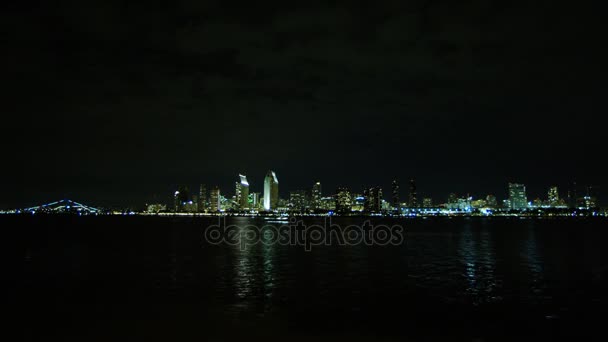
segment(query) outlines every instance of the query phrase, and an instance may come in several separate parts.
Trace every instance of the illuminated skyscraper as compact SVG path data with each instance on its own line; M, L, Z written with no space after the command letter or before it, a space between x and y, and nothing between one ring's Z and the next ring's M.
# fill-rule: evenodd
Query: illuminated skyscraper
M239 174L240 180L239 182L236 182L235 191L235 200L238 206L238 210L245 210L249 209L249 184L245 175Z
M364 190L365 204L365 211L369 213L378 213L382 211L382 189L379 187L372 187Z
M409 203L408 201L409 207L414 208L418 207L417 194L416 186L414 178L410 180L409 197Z
M249 208L257 210L260 209L260 193L254 192L249 194Z
M549 188L548 193L548 201L550 206L557 206L559 203L559 197L558 190L557 186L553 186Z
M520 210L528 208L528 204L525 185L521 184L513 183L509 183L509 200L511 208L515 210Z
M278 195L278 180L275 172L270 170L269 170L265 176L264 185L264 210L268 211L277 209L278 201L279 200Z
M399 191L400 189L397 180L392 181L392 192L391 205L393 210L399 210L400 204L399 205L400 201Z
M336 192L336 196L335 207L337 212L343 213L347 213L351 212L352 208L352 197L349 189L345 187L339 187Z
M320 182L316 182L313 186L312 188L311 197L311 206L313 210L319 210L321 207L322 190Z
M199 212L203 212L206 210L207 196L206 185L204 184L200 184L199 190L199 194L197 204L197 208Z
M595 209L598 207L597 202L597 192L595 188L596 187L588 186L586 188L586 194L581 200L579 204L579 206L581 206L587 209Z
M210 192L209 206L209 210L212 212L216 212L220 211L221 207L220 202L220 190L218 186L215 186Z
M303 190L298 190L290 193L290 195L289 206L290 210L297 212L301 212L305 211L306 207L306 192Z

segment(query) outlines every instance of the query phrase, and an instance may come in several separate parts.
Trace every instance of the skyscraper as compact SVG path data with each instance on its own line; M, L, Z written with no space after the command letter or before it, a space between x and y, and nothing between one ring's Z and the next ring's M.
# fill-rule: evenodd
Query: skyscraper
M587 186L586 189L586 194L582 199L580 205L587 209L594 209L598 207L597 204L597 192L595 187L591 186Z
M313 186L312 188L311 197L311 206L313 210L319 210L321 207L322 190L320 182L316 182Z
M558 190L557 186L553 186L549 188L548 193L548 204L551 206L557 206L559 203L559 197Z
M290 197L289 206L292 211L301 212L305 211L306 207L306 192L303 190L299 190L291 192L290 193Z
M174 194L174 209L176 212L180 212L184 210L184 206L187 202L191 201L190 194L187 186L179 186L177 191Z
M409 203L408 201L409 207L414 208L418 207L417 194L415 180L413 179L410 180L409 199Z
M256 192L254 192L249 194L249 208L257 210L261 209L260 208L260 202L259 204L260 198L260 193Z
M218 186L216 186L210 191L209 210L212 212L216 212L220 211L221 208L220 203L220 190Z
M393 210L399 210L400 204L400 200L399 191L400 189L397 180L392 181L392 192L391 205Z
M509 183L509 200L511 209L516 210L520 210L528 208L528 204L525 185L521 184L513 183Z
M239 174L240 180L239 182L236 182L235 189L235 199L239 210L245 210L249 209L249 184L245 175Z
M265 176L264 185L264 210L268 211L277 209L278 199L278 180L275 172L273 171L269 170Z
M200 184L199 189L199 194L197 204L197 208L199 212L203 212L206 210L207 196L206 185L204 184Z
M338 187L336 191L336 196L335 207L337 212L343 213L347 213L351 212L352 208L352 197L349 189L345 187Z
M378 213L382 211L382 189L379 187L372 187L364 190L365 204L365 211L369 213Z

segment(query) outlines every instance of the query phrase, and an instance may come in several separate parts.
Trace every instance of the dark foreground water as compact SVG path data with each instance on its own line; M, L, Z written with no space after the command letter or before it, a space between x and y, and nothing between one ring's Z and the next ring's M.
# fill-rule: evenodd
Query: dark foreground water
M443 219L384 221L406 227L405 242L399 246L317 246L307 253L303 247L258 244L242 250L235 246L206 244L203 240L203 230L215 220L208 219L137 217L0 217L3 246L9 264L3 271L5 290L15 327L28 340L142 340L151 341L260 340L332 340L336 339L427 340L550 340L562 337L604 340L608 321L608 222L604 220L468 219ZM256 224L261 222L242 218L231 221L240 224ZM356 219L333 220L344 225L361 222Z

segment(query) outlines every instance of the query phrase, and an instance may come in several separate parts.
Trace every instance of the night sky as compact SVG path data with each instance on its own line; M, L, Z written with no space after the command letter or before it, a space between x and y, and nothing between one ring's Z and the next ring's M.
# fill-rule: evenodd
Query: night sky
M265 2L203 1L167 1L163 4L82 0L33 2L21 1L2 11L1 20L8 33L3 34L3 76L2 193L0 205L16 207L67 197L93 205L128 205L166 199L179 183L219 185L224 194L232 196L238 173L246 173L253 191L262 191L264 175L269 168L277 172L282 197L288 197L288 190L309 189L316 180L322 181L325 195L343 184L358 192L365 185L382 185L388 200L390 180L400 179L405 199L408 178L416 178L420 197L432 196L435 202L445 201L449 192L483 197L490 192L503 199L509 180L527 184L530 199L545 195L548 185L558 184L562 196L569 181L595 185L606 192L605 140L606 84L604 13L581 2L527 1L307 1L299 5L288 1Z

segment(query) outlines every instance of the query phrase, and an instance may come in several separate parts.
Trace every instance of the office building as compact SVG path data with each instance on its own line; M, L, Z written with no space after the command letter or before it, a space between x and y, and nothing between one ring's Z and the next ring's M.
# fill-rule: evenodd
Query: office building
M322 209L321 208L321 204L322 192L321 183L317 182L313 185L311 195L311 209L316 210Z
M209 199L209 205L208 207L209 211L213 212L217 212L221 210L221 199L220 190L218 186L215 186L215 187L211 189Z
M380 213L382 210L382 189L379 187L372 187L364 190L365 204L365 212L370 213Z
M557 186L553 186L549 188L548 193L548 205L554 207L558 205L559 203L559 197L558 190Z
M269 170L265 176L264 185L264 210L269 211L277 209L278 205L279 198L278 185L278 180L275 172L270 170Z
M288 206L289 207L291 211L298 212L304 212L306 209L306 192L303 190L298 190L296 191L290 192L290 198Z
M393 180L391 191L392 189L391 205L393 210L399 210L400 197L399 194L400 189L397 180Z
M345 187L338 187L336 191L336 199L335 204L336 212L342 213L346 213L351 212L352 208L352 197L349 189Z
M412 179L410 180L409 195L409 199L408 203L409 207L413 208L417 208L418 207L417 192L415 181L416 180Z
M203 212L206 210L207 204L207 194L206 185L204 184L200 184L199 189L199 193L197 201L197 208L199 212Z
M521 184L513 183L509 183L509 199L510 205L512 210L523 210L528 208L528 204L525 185Z
M247 210L250 208L249 203L249 184L245 175L239 174L239 181L235 185L235 202L238 210Z

